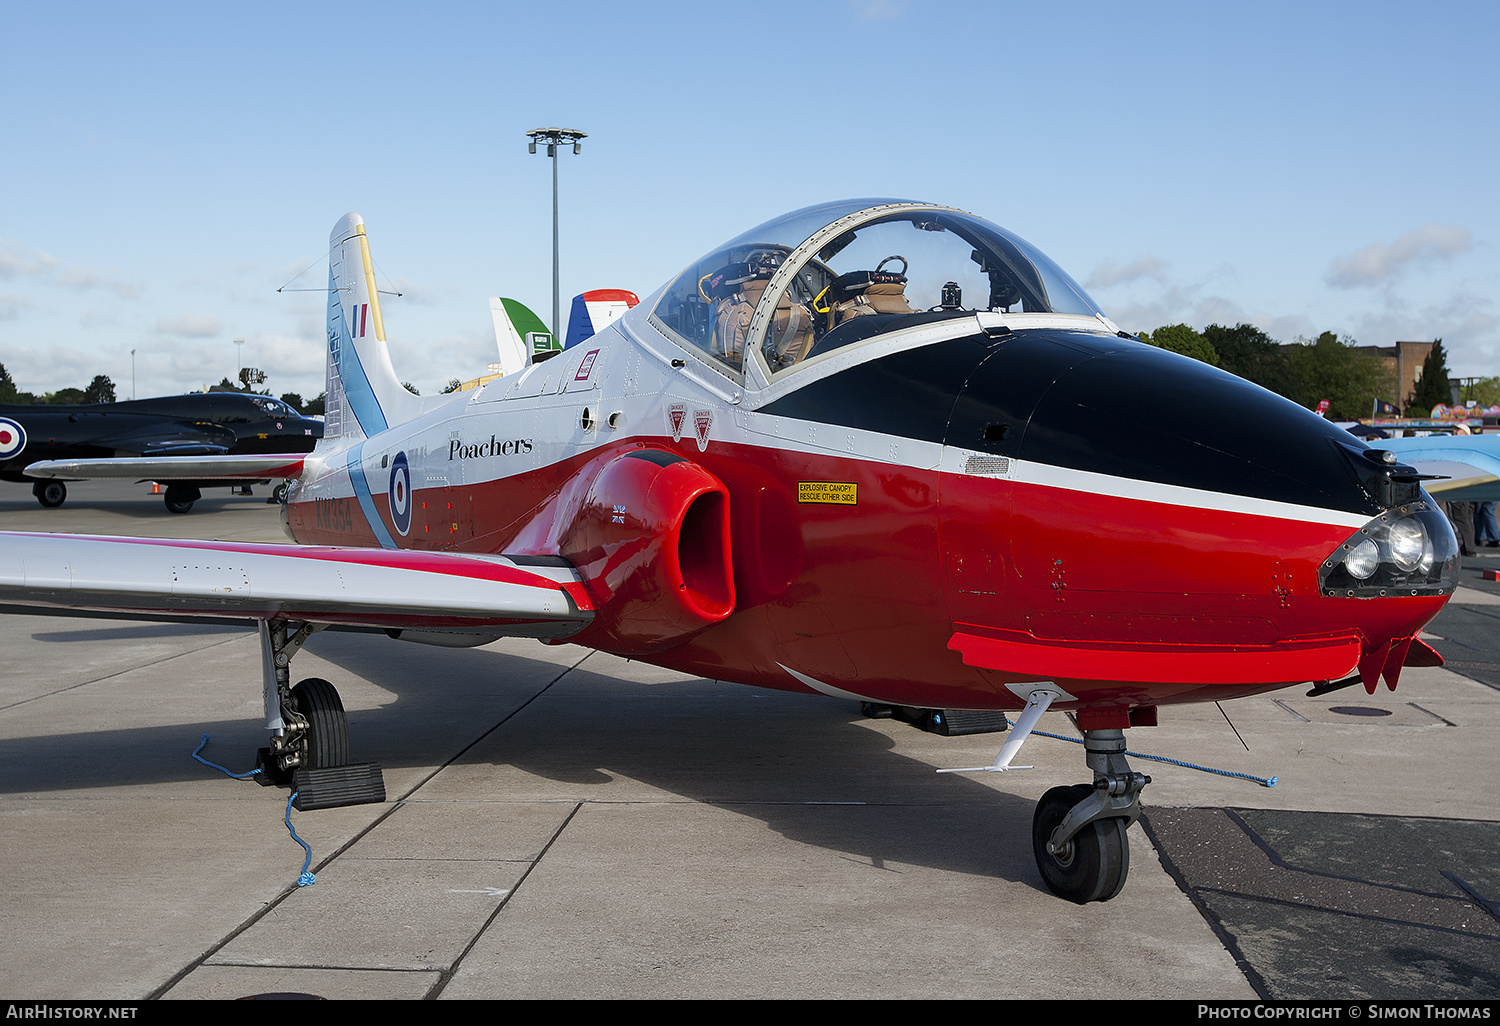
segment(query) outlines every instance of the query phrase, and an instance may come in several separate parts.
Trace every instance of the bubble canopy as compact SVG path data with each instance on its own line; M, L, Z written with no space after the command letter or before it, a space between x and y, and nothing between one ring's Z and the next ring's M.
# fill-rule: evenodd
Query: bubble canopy
M764 223L717 248L688 267L662 291L649 316L655 327L733 377L741 377L747 360L756 359L774 377L835 350L905 328L989 310L1011 315L1040 314L1102 318L1099 308L1071 278L1041 252L1007 230L954 208L889 199L856 199L810 206Z

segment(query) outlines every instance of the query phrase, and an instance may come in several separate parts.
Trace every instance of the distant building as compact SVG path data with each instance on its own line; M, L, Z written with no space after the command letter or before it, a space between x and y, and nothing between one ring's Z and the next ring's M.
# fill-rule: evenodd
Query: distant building
M1399 407L1404 407L1407 400L1414 392L1426 359L1436 343L1435 341L1397 341L1393 346L1355 346L1357 350L1368 353L1381 359L1387 370L1394 373L1397 392L1394 396L1384 397Z

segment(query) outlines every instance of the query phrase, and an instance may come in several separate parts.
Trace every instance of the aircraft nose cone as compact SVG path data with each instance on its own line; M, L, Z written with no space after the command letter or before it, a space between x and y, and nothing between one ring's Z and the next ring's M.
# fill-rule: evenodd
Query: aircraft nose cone
M950 606L955 622L1017 633L1005 637L1048 654L1078 643L1113 656L1078 672L1164 681L1175 672L1182 683L1275 685L1346 670L1352 657L1412 636L1446 600L1434 588L1355 595L1325 587L1326 566L1347 542L1376 520L1436 514L1416 483L1393 480L1353 436L1284 398L1211 366L1129 340L1062 332L1019 332L994 348L965 382L948 421L947 444L1010 459L970 458L965 474L944 481L943 542ZM1227 646L1236 654L1218 670L1179 663ZM1440 515L1429 534L1439 563L1447 546Z

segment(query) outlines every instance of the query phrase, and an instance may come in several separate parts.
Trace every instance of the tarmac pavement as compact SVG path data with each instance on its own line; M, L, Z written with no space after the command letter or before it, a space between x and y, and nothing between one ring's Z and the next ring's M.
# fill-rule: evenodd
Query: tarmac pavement
M939 738L896 720L864 719L853 703L721 684L583 650L519 640L455 651L332 631L313 636L294 664L294 676L331 679L348 709L354 758L382 764L387 803L289 815L311 852L315 884L296 886L306 854L286 828L288 792L229 777L190 758L207 733L204 758L241 773L263 741L258 639L252 629L30 616L0 616L0 854L0 999L232 998L290 992L332 998L1494 998L1500 995L1500 794L1493 785L1500 732L1500 588L1466 565L1463 591L1428 629L1453 668L1405 670L1398 692L1351 689L1309 700L1300 688L1212 705L1163 708L1160 727L1130 731L1130 741L1133 767L1151 775L1144 821L1131 830L1130 881L1116 900L1077 907L1046 892L1030 854L1032 805L1046 788L1089 778L1070 721L1050 712L1022 753L1030 772L939 776L936 768L988 764L1004 735ZM164 537L283 540L275 506L214 490L187 516L168 515L143 486L80 482L60 510L42 510L20 485L0 491L0 528Z

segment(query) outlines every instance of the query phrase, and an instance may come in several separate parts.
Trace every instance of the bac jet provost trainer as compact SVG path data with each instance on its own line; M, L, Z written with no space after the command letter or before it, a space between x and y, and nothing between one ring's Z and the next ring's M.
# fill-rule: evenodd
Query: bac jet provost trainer
M287 476L322 435L323 425L272 396L231 392L207 392L87 405L0 405L0 480L32 483L33 493L43 507L60 507L67 498L66 481L110 476L172 481L164 495L165 508L172 513L187 513L201 496L200 487L275 480ZM222 479L228 453L236 456L231 479ZM163 461L165 473L154 476L155 461Z
M1093 782L1048 790L1033 816L1033 851L1046 886L1076 903L1117 895L1128 873L1127 832L1148 779L1125 762L1125 728L1155 724L1159 706L1236 697L1288 686L1396 685L1402 666L1441 662L1416 636L1457 586L1457 539L1410 469L1304 409L1227 373L1126 337L1053 262L1011 233L954 208L870 199L811 207L761 225L706 255L623 317L581 344L461 395L421 398L402 389L388 355L362 220L351 213L332 232L326 435L296 473L283 512L294 545L0 535L0 600L14 607L259 621L270 743L262 762L311 789L348 762L347 727L335 689L316 678L291 687L288 662L311 632L327 627L382 628L407 640L476 645L508 634L574 643L721 680L932 710L1022 710L990 770L1003 770L1046 708L1074 711Z

